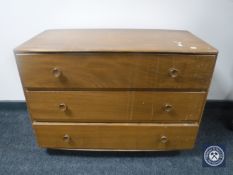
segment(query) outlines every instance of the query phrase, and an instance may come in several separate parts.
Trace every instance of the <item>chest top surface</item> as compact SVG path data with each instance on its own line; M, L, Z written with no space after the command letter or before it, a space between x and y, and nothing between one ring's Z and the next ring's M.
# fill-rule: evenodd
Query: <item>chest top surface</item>
M31 52L29 53L52 52L118 52L145 52L168 53L176 53L211 54L216 54L217 50L208 44L192 34L190 32L181 30L169 30L147 29L60 29L56 30L47 30L34 37L28 41L24 43L15 49L15 53L24 53Z

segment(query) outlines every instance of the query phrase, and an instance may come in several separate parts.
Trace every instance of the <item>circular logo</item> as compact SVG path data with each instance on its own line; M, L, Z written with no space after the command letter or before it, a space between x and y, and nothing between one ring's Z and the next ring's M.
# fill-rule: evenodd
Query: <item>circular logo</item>
M204 159L207 164L211 166L218 166L223 163L224 159L224 153L223 149L218 146L211 146L207 147L204 153Z

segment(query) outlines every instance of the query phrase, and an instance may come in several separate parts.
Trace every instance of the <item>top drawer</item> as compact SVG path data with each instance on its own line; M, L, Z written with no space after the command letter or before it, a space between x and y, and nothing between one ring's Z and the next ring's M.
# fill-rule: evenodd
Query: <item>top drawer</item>
M207 89L209 85L215 62L215 55L195 55L173 54L134 53L78 53L68 54L62 53L60 54L20 54L16 55L18 65L24 87L29 88L107 88L146 89L159 88L176 89L180 88L189 89Z

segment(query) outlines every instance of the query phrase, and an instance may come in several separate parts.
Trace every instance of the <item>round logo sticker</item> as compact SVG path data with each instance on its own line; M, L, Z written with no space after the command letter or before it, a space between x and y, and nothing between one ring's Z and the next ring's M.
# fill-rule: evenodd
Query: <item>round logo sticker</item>
M217 166L221 165L224 161L224 153L223 149L218 146L211 146L207 147L204 153L204 159L207 164L211 166Z

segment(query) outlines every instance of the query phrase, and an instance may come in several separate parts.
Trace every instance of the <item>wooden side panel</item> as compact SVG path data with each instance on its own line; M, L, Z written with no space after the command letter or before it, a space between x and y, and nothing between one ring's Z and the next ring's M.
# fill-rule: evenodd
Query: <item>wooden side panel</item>
M102 121L111 122L122 121L126 122L147 121L165 121L169 122L174 121L198 121L205 101L206 93L202 92L194 93L196 92L154 92L128 91L27 91L26 94L28 101L30 110L33 120L40 121L69 121L104 122Z
M172 124L168 125L162 124L107 124L100 123L98 124L76 123L34 123L33 125L37 137L38 143L41 147L52 148L84 149L101 149L124 150L167 150L190 149L194 146L196 136L197 132L198 126L197 124Z
M181 88L190 89L207 89L209 85L215 62L215 55L168 55L148 53L78 53L76 54L52 54L16 55L23 83L26 88L107 88L118 89L116 88L136 89L141 88L146 89L157 88L170 89L172 88L177 89ZM58 69L61 74L56 78L53 73L53 69ZM175 77L170 74L172 69L177 70Z

